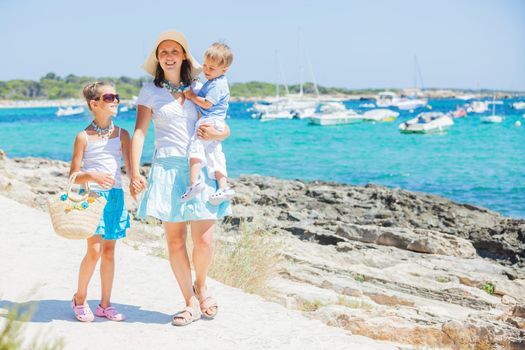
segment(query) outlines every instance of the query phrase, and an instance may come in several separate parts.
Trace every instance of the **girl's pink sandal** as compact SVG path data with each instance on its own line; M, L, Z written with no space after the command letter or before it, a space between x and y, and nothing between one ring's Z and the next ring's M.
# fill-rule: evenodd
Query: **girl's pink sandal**
M99 305L98 305L95 312L95 315L99 317L105 317L110 320L113 321L123 321L125 318L123 314L118 312L113 306L110 306L106 308L104 308Z
M73 298L71 302L71 307L77 320L81 321L82 322L90 322L94 320L94 316L88 304L87 303L82 305L77 305L75 301L75 296L73 296Z

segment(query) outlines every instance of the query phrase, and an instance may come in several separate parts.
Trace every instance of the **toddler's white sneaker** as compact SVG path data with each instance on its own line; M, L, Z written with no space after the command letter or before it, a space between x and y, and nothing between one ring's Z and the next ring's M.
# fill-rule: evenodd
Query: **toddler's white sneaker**
M229 200L233 198L235 194L234 190L230 188L226 188L224 189L220 189L212 195L210 196L209 201L212 205L218 205L225 201Z
M181 200L182 202L186 202L192 199L197 195L204 190L205 186L204 182L199 179L192 185L188 187L185 193L181 196Z

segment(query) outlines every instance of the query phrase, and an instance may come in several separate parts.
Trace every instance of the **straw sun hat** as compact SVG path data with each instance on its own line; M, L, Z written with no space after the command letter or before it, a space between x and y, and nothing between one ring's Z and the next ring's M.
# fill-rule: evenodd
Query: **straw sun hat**
M169 30L171 31L166 31L160 34L156 41L154 46L150 54L142 66L145 71L153 76L155 76L157 66L158 62L156 55L156 51L161 42L168 40L173 40L180 44L184 49L186 54L186 58L190 63L192 72L191 73L192 79L199 75L201 71L201 67L199 63L194 58L189 50L189 46L185 37L182 33L174 30Z

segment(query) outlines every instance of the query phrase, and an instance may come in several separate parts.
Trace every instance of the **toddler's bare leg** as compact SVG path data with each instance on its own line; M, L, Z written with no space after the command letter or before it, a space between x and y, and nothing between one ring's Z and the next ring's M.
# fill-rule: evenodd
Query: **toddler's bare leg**
M216 171L215 174L216 178L218 182L219 189L224 189L228 187L227 180L228 180L226 176L220 172Z
M202 166L202 162L200 159L196 158L191 158L190 161L190 185L192 185L196 182L199 177L201 170Z

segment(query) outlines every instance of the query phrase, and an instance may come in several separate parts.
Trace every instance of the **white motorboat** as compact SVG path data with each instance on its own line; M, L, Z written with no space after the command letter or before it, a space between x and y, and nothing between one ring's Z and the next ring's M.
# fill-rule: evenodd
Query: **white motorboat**
M471 100L476 98L476 96L472 94L463 94L465 95L461 95L454 97L457 99L467 101L467 100Z
M81 106L77 107L68 106L67 108L60 108L60 106L58 110L55 114L60 117L61 116L71 116L83 114L85 110L84 107Z
M511 104L511 107L518 110L522 110L525 109L525 102L515 102Z
M424 133L441 132L446 130L451 127L454 123L451 117L440 112L425 112L419 114L414 118L407 121L399 125L399 128L402 133Z
M401 110L415 110L415 109L424 107L428 104L426 99L412 98L400 98L395 102L394 106L395 106Z
M363 116L358 114L353 110L346 109L346 108L342 102L327 102L319 105L316 113L308 118L310 124L315 125L322 125L320 126L333 125L350 124L357 123L363 121Z
M471 103L467 110L468 112L481 113L487 112L489 110L489 106L487 102L485 101L475 101Z
M397 101L398 98L396 94L392 92L386 91L382 92L380 92L376 98L376 103L377 107L387 107L394 106L394 101Z
M121 112L134 111L137 109L137 105L138 97L136 96L132 96L132 99L125 102L121 108Z
M319 104L317 109L316 112L319 113L331 113L341 111L345 111L346 109L345 105L341 102L334 101L330 101L328 102L324 102Z
M318 100L314 99L288 97L286 98L280 99L272 103L255 103L252 108L254 118L261 118L267 114L282 114L285 112L296 118L304 118L312 114L315 110L319 103Z
M386 91L378 94L376 105L379 107L396 107L402 110L413 110L427 106L427 99L415 98L398 97L395 93Z
M332 125L351 124L358 123L363 121L363 117L352 110L347 110L343 111L339 111L325 114L317 114L308 118L310 124L315 125L325 126Z
M261 115L259 119L260 119L261 122L275 120L292 119L294 118L294 114L289 111L285 110L284 111L270 112L265 113Z
M367 121L386 122L394 121L399 115L399 112L392 111L388 109L374 109L363 113L363 120Z

